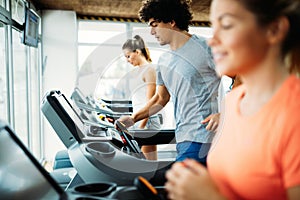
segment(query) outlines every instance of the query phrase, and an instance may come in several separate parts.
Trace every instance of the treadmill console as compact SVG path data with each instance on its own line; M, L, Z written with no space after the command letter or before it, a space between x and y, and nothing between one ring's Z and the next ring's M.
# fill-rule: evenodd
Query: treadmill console
M130 152L135 153L137 156L138 154L140 158L145 158L142 152L141 151L140 146L139 148L138 144L133 138L123 123L119 121L116 121L116 126L118 127L120 135L124 145L124 148L128 148Z

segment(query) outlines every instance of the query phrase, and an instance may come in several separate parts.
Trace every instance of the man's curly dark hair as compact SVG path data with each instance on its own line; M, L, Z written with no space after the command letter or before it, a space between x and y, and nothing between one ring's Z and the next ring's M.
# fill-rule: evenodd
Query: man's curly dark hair
M147 22L152 18L160 22L168 23L174 20L176 24L177 27L181 30L183 30L188 31L188 27L191 22L192 18L192 13L190 7L191 0L144 0L142 6L139 11L139 15L140 19Z

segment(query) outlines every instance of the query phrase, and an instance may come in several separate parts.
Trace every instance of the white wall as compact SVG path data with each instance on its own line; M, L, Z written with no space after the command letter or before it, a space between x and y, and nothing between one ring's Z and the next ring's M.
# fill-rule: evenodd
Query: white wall
M42 30L43 54L44 74L43 78L44 84L44 95L47 91L54 90L59 90L69 98L74 88L74 87L78 69L77 64L77 26L76 13L72 11L48 10L42 12ZM45 135L45 155L47 160L53 159L55 154L57 151L65 148L53 129L46 119L44 117L45 125L44 131Z

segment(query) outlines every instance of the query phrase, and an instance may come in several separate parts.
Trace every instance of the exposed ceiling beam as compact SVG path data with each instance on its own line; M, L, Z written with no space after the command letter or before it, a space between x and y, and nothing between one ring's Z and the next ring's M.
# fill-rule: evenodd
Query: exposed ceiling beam
M142 0L30 0L38 10L74 10L77 14L82 15L93 16L112 17L138 18L138 12L142 4ZM208 21L209 8L211 0L194 0L191 5L193 13L193 21Z

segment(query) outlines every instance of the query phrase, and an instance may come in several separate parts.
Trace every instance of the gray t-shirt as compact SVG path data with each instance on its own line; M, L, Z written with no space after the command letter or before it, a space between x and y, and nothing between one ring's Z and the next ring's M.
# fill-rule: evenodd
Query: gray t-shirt
M157 74L157 85L165 85L165 86L170 94L174 105L174 114L176 123L176 127L175 131L177 144L184 141L190 141L204 143L210 143L214 135L205 129L206 125L202 125L200 122L210 114L218 112L218 102L217 98L218 94L218 89L220 82L220 78L216 73L210 50L206 43L205 39L195 35L191 35L193 36L180 48L174 51L169 51L162 54L158 61Z

